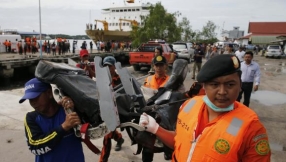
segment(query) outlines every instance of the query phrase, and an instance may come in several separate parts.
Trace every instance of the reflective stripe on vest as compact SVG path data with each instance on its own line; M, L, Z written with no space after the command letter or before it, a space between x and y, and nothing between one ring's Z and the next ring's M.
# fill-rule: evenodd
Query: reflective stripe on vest
M234 136L236 136L238 133L241 127L243 122L242 120L235 117L231 120L231 122L226 131L228 133Z
M195 104L196 102L196 100L191 100L186 106L185 104L183 111L186 113L188 113Z
M192 162L210 161L214 159L221 161L236 162L242 159L240 158L237 153L240 148L241 144L245 139L244 134L248 129L253 120L258 120L257 115L253 111L241 104L237 102L234 104L236 105L234 110L224 114L216 123L211 125L204 129L202 134L199 134L200 138L195 140L193 134L196 129L198 121L198 116L201 109L205 104L201 96L195 97L185 102L188 102L181 107L181 110L178 116L178 119L176 127L176 132L174 149L173 162L180 161L178 162L184 161L183 162L187 161L189 155ZM195 145L193 151L190 156L190 150L194 144ZM190 142L185 141L196 141L195 144Z
M156 83L153 83L157 85L155 77L155 75L151 75L153 76L148 76L146 80L145 86L149 88L155 89L157 89L164 86L168 81L169 80L169 76L166 77L168 78L164 81L164 85L163 83L160 87L159 84L157 88L154 87L156 86L152 85L151 85L154 78L154 82Z

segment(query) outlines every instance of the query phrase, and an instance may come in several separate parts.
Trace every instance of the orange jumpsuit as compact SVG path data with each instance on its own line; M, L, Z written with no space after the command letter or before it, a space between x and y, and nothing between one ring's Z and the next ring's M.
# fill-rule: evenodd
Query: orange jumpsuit
M234 110L222 114L210 122L209 119L208 110L203 100L203 96L195 97L187 101L181 106L177 121L174 152L172 162L180 161L179 162L183 161L202 162L200 161L235 162L239 161L248 162L269 162L271 154L266 130L259 120L255 112L242 104L238 102L234 102ZM185 142L190 141L192 142Z
M145 79L144 86L150 88L155 89L159 89L159 88L164 86L168 80L169 78L169 77L167 74L165 77L157 78L156 75L151 75L153 76L149 76Z

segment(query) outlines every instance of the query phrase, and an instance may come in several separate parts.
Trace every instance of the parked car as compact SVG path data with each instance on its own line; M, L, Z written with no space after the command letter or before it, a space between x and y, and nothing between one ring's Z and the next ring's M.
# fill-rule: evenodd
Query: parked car
M174 50L175 51L176 51L178 58L185 59L189 62L191 62L192 59L194 55L194 51L193 47L192 49L193 45L192 43L178 42L176 42L172 44L172 46Z
M254 47L257 47L255 45L249 44L245 46L246 50L254 50Z
M269 45L266 50L265 56L268 57L274 57L281 58L282 53L282 49L280 45Z

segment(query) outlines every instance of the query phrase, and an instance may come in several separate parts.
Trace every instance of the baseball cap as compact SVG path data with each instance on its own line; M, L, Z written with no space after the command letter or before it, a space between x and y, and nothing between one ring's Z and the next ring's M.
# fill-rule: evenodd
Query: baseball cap
M116 61L114 57L112 56L108 56L104 58L103 62L103 66L108 65L115 65Z
M159 56L161 55L157 56L154 58L154 65L162 63L160 64L166 64L167 62L165 57L163 56Z
M88 55L88 50L84 49L83 48L80 52L80 57L88 56L89 54Z
M23 103L26 99L33 99L37 97L43 92L44 92L48 89L51 88L50 84L46 83L45 83L41 81L36 78L34 78L25 83L25 93L23 97L19 100L19 103Z

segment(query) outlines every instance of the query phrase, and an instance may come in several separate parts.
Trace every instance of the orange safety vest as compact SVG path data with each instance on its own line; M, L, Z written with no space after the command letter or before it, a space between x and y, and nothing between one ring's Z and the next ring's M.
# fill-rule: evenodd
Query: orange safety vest
M244 139L244 135L253 120L258 120L257 115L253 111L242 104L238 102L235 103L235 109L231 111L226 113L214 124L209 126L204 129L202 134L198 135L197 139L195 139L195 131L198 124L198 117L200 110L205 104L203 100L203 96L198 96L188 100L184 106L182 106L178 117L176 129L175 144L173 157L172 161L175 162L212 162L217 161L236 162L240 160L237 154Z
M8 46L8 41L5 41L3 44L6 46Z
M156 80L155 75L151 75L153 76L148 76L145 81L144 86L150 88L155 89L159 89L159 88L164 86L167 82L169 80L169 76L167 75L166 74L166 78L164 82L160 85L157 84Z

